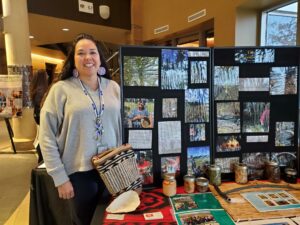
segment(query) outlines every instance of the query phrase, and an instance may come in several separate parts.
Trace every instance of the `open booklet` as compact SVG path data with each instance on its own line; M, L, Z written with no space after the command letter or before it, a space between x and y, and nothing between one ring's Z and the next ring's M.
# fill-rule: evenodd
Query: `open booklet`
M179 225L200 224L211 224L218 225L216 224L228 225L232 225L236 224L233 221L217 200L212 193L196 193L192 194L185 194L177 195L170 197L170 201L175 215L176 220Z

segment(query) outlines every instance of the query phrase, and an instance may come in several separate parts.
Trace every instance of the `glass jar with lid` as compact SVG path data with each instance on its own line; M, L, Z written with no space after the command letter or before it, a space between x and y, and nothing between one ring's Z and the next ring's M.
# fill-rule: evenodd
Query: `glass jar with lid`
M166 173L164 176L163 184L162 186L163 190L163 194L166 196L171 197L169 196L174 196L176 194L177 188L177 183L175 177L175 175L173 174Z

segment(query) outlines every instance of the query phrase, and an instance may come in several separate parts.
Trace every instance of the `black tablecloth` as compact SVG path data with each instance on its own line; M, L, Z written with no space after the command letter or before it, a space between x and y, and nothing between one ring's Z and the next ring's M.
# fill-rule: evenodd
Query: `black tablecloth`
M30 199L30 203L29 224L32 225L71 225L70 213L67 205L67 201L59 199L57 190L54 185L52 178L48 175L45 169L36 168L32 170L31 177ZM91 225L101 225L102 223L104 211L107 205L107 200L106 203L102 203L97 206Z

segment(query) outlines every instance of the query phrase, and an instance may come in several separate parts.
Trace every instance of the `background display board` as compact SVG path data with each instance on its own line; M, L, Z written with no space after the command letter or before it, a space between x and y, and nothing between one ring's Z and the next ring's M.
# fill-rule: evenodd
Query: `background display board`
M298 147L298 135L299 63L300 51L299 47L247 48L185 48L163 47L141 47L125 46L120 49L121 68L123 132L123 142L131 144L136 154L136 158L140 172L144 179L144 187L160 186L164 173L173 173L182 183L182 177L190 171L197 176L203 176L208 164L215 163L221 166L223 179L233 179L233 163L242 162L248 164L250 179L262 179L264 162L271 159L278 162L280 166L296 166Z
M298 107L299 89L298 85L299 69L299 61L300 49L296 47L287 48L279 47L269 48L214 48L213 53L213 73L212 80L213 92L213 124L214 128L213 145L214 152L213 157L215 163L221 165L223 178L233 172L233 166L234 162L245 162L248 166L249 179L259 179L263 177L263 169L266 160L273 160L279 163L280 167L289 166L296 167L298 144Z
M207 48L195 48L141 47L122 47L120 51L121 61L121 77L123 93L122 102L124 127L123 132L123 141L130 143L135 151L139 169L144 179L143 187L160 186L164 173L173 173L179 182L182 181L182 177L189 170L198 176L203 175L204 166L211 163L211 97L210 89L211 79L211 51Z

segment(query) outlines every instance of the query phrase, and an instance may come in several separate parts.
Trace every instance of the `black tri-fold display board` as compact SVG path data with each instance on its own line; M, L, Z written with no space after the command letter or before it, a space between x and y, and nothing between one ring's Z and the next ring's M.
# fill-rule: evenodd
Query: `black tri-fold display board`
M123 134L123 142L131 144L135 152L138 167L144 181L144 187L160 186L164 173L173 173L180 184L185 173L193 173L196 177L204 176L208 165L214 163L221 167L223 179L232 179L233 171L233 165L237 162L243 162L247 164L249 169L249 177L254 179L261 178L264 164L267 160L275 160L282 166L296 167L298 151L298 81L300 49L296 47L242 48L191 48L131 46L123 46L120 50L122 100Z

